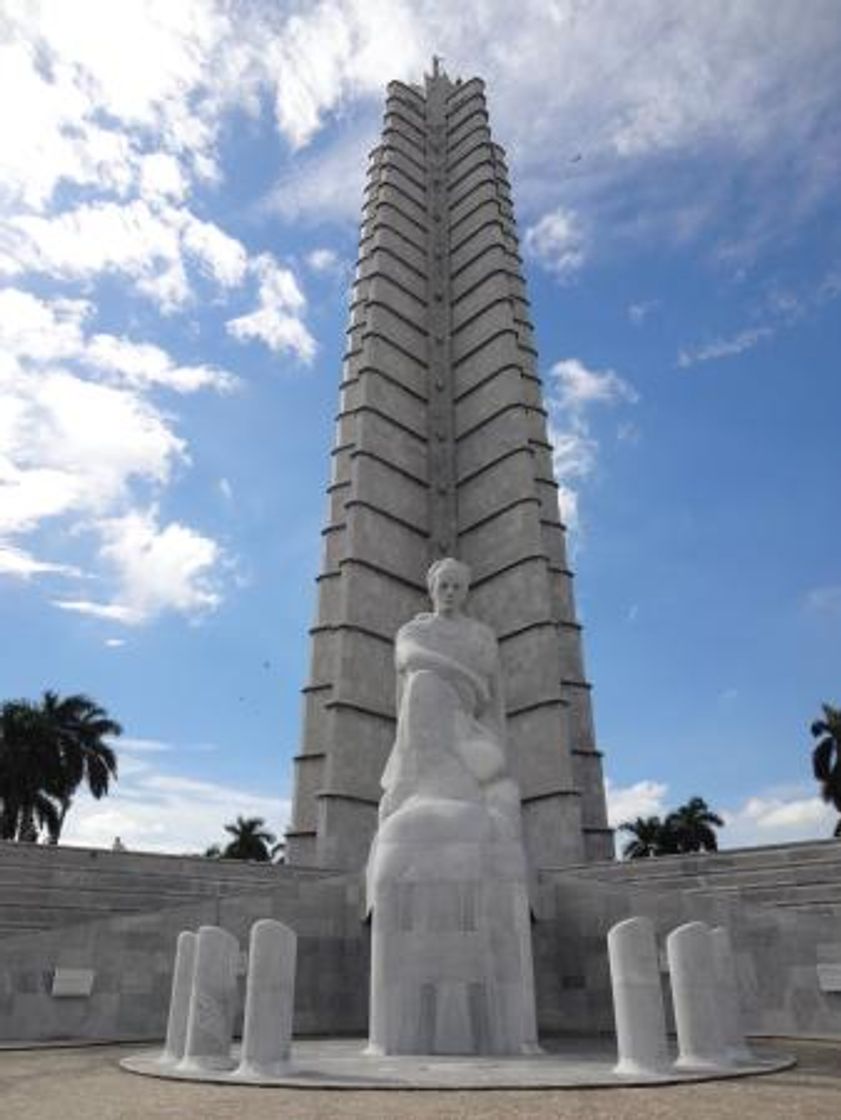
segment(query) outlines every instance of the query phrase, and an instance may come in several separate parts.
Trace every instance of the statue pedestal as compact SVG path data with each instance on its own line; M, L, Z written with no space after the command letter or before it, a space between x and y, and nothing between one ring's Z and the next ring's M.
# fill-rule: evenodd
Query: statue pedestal
M498 835L492 814L483 806L452 800L411 798L381 826L369 866L369 904L373 913L371 1004L369 1054L481 1055L537 1053L530 922L524 858L519 840Z

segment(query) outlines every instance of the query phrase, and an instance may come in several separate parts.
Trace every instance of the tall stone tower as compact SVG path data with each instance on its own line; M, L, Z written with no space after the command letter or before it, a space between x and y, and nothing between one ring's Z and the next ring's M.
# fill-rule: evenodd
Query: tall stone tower
M596 745L553 469L504 153L492 139L482 80L451 81L436 64L422 87L389 83L381 142L371 154L343 369L312 650L310 680L305 689L303 744L297 758L293 812L287 847L289 863L349 869L363 867L376 825L380 780L395 730L393 638L400 625L428 606L424 574L434 558L452 554L469 564L474 574L468 612L493 627L499 639L505 679L510 763L520 782L527 851L536 868L612 857L599 753Z

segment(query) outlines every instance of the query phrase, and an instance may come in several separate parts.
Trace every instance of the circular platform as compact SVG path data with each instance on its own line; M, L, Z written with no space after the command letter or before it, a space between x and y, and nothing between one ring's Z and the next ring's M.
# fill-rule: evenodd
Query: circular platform
M742 1077L776 1072L794 1066L795 1059L760 1045L754 1046L755 1061L718 1069L678 1070L670 1067L661 1074L642 1077L617 1076L612 1070L616 1060L615 1044L610 1039L593 1038L587 1039L554 1039L543 1043L543 1054L525 1057L436 1057L414 1056L378 1057L364 1054L365 1041L357 1039L302 1040L294 1043L289 1068L280 1076L241 1076L232 1071L181 1071L161 1060L161 1050L147 1051L122 1059L119 1065L129 1072L152 1077L243 1086L247 1085L310 1089L423 1090L589 1088L670 1085ZM236 1047L232 1058L239 1058Z

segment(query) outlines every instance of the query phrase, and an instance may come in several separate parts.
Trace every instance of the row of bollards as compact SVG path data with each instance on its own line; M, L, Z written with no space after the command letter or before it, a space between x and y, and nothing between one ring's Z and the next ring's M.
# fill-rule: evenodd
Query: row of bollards
M230 1071L233 1078L273 1077L286 1070L290 1053L296 955L296 935L288 927L272 919L257 920L251 929L241 1055L238 1067L230 1055L237 1000L237 973L240 946L235 937L220 927L202 926L197 933L183 931L178 938L165 1046L160 1063L180 1073Z
M729 933L723 926L712 929L702 922L691 922L674 929L665 940L678 1045L677 1069L724 1070L753 1058L746 1046L738 997L738 987ZM629 1076L662 1075L669 1065L659 963L653 923L645 917L635 917L616 924L608 933L608 946L617 1035L618 1059L616 1073Z

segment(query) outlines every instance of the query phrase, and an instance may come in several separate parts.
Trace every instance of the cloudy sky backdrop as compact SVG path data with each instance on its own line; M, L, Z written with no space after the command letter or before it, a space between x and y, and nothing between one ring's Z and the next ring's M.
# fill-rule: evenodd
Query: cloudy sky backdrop
M299 3L196 0L0 0L0 564L0 697L37 696L45 687L90 693L124 724L118 790L98 805L81 799L68 820L68 842L180 851L202 850L236 814L261 815L279 832L286 820L312 609L349 278L352 272L366 156L376 139L388 79L419 80L436 51L452 76L486 78L494 130L509 157L577 583L600 744L605 752L614 822L701 795L726 814L725 845L830 835L833 821L810 780L808 726L823 700L841 702L841 439L841 240L840 5L838 0L517 0L352 0Z

